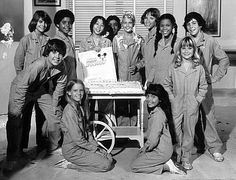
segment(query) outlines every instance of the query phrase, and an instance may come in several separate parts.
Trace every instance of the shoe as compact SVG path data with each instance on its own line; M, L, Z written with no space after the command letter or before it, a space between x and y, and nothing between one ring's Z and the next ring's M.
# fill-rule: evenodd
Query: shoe
M212 158L217 162L223 162L224 160L224 158L222 154L218 152L214 152L216 153L211 154Z
M187 175L186 174L186 172L182 170L175 166L175 165L171 159L167 161L166 164L169 168L171 174Z
M60 168L62 168L67 169L69 165L71 165L73 164L65 159L63 159L59 161L55 164L55 167Z
M192 164L188 161L183 161L182 164L183 168L185 168L187 170L192 170L193 168Z
M50 155L62 155L62 148L58 148L54 150L51 150L47 153Z

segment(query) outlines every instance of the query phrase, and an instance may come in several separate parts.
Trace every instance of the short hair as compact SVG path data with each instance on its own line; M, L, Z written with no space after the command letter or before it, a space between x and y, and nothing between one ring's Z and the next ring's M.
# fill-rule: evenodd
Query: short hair
M68 17L69 17L73 25L75 18L74 14L69 10L67 9L63 9L58 11L57 11L54 17L54 23L56 27L58 23L59 24L63 18Z
M103 21L104 28L102 32L101 31L101 35L105 35L106 34L106 30L107 26L106 19L102 16L97 16L93 17L93 18L90 23L90 32L93 33L93 27L95 23L96 25L97 20L100 19Z
M187 14L184 19L184 23L183 25L186 31L187 31L187 23L191 21L193 19L197 19L195 20L199 23L197 24L202 27L202 29L201 27L202 31L205 31L206 23L207 22L203 19L202 15L196 12L191 12Z
M108 25L111 20L115 20L118 24L118 32L121 28L121 23L119 17L118 17L114 15L110 15L107 19L107 21Z
M45 11L41 10L37 10L34 14L33 17L30 22L28 26L29 31L32 32L36 29L36 26L40 18L42 18L42 19L47 25L47 29L46 27L45 32L49 31L52 21L50 17Z
M132 20L132 21L135 26L135 17L133 13L134 12L128 11L124 12L124 13L122 17L122 21L123 23L123 19L126 17Z
M150 13L151 15L152 16L156 18L156 23L158 23L158 18L160 17L160 13L159 9L155 8L147 8L149 9L145 10L146 11L142 14L140 23L143 24L144 24L144 20L146 17L146 15Z
M66 53L66 45L62 40L56 39L50 39L45 46L44 53L43 51L43 56L48 56L50 52L52 52L56 51L63 55L64 57Z

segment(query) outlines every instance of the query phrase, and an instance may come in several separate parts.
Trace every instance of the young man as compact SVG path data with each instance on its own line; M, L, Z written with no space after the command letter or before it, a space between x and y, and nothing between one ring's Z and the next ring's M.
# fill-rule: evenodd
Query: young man
M226 74L229 63L229 59L225 52L221 48L217 41L212 37L204 33L205 27L205 21L202 16L198 13L194 12L190 12L185 16L184 21L184 27L190 36L194 39L197 44L198 50L201 57L201 61L203 65L206 72L206 77L208 84L208 91L204 100L201 105L201 114L202 118L206 121L206 125L204 133L206 143L208 147L208 150L212 156L214 160L218 162L221 162L225 159L221 153L222 149L222 142L217 133L215 125L216 125L216 119L214 113L214 102L212 92L212 84L220 80ZM212 65L213 58L218 61L218 67L216 71L212 75ZM200 129L195 129L198 131Z
M66 9L62 9L62 10L57 11L54 18L54 23L58 30L56 33L55 38L62 40L66 45L66 54L64 60L66 66L67 72L68 81L72 80L73 79L77 79L76 68L76 57L74 44L72 39L70 35L72 27L73 24L75 19L74 15L71 11Z
M33 101L37 102L39 107L42 111L46 119L43 126L43 133L47 136L49 141L48 150L52 151L56 150L59 146L59 141L61 138L60 129L59 108L58 103L61 97L64 93L64 90L67 82L67 78L65 71L64 63L62 63L63 58L66 52L66 46L64 42L57 39L53 39L49 40L45 47L44 51L43 56L36 61L31 64L18 74L15 78L11 84L9 99L8 110L8 119L6 128L8 145L7 146L7 160L6 169L12 170L21 162L23 156L24 156L22 144L23 126L25 119L21 116L29 102ZM51 83L55 85L52 89Z

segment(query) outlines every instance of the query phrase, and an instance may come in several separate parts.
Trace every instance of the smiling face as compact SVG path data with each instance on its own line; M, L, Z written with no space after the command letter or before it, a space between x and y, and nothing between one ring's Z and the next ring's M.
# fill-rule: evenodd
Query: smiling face
M155 17L150 14L152 13L148 13L144 19L144 24L146 28L150 31L152 28L156 26L156 18Z
M133 32L134 23L133 23L132 19L127 17L126 15L122 20L122 26L125 32L129 33Z
M59 30L65 34L68 35L72 28L72 23L70 18L68 17L64 17L60 22L58 26Z
M150 108L152 108L158 105L160 101L159 100L158 96L151 94L147 94L146 96L147 106Z
M193 47L188 45L187 43L185 46L184 44L181 48L181 55L183 59L187 60L191 60L193 56L194 52L194 51Z
M61 63L63 59L63 55L56 51L51 51L48 56L49 61L52 66L56 66L60 64Z
M187 27L187 31L189 32L191 36L196 37L199 33L200 32L202 27L200 26L199 25L197 20L195 19L193 19L189 21L186 26Z
M40 18L37 23L36 25L35 32L38 33L44 33L48 25L47 24L42 18Z
M75 84L74 84L71 90L67 92L68 94L71 98L73 100L78 103L81 103L82 100L84 95L84 88L82 84L77 83Z
M102 19L98 19L97 21L93 26L93 34L99 35L103 32L104 28L105 27Z
M163 37L164 36L166 38L167 38L172 34L173 26L173 25L169 19L163 19L162 21L161 19L160 26L160 31Z
M116 35L119 29L119 26L117 21L116 20L112 20L109 22L109 26L111 26L113 30L113 33Z

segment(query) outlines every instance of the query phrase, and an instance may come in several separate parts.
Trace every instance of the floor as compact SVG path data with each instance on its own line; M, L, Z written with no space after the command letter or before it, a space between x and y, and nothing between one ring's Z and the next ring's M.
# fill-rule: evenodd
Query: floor
M134 180L154 180L162 179L169 180L181 180L185 179L200 180L217 180L231 180L236 179L236 112L236 90L219 90L215 90L214 93L216 108L217 126L217 130L223 142L224 142L225 150L224 154L225 160L220 163L213 160L207 152L201 155L194 155L193 170L187 172L187 175L179 176L181 175L174 175L167 173L161 175L149 174L136 174L131 172L129 165L138 150L137 142L121 139L123 140L118 140L116 147L112 152L114 158L117 162L114 169L109 172L103 173L79 172L75 170L57 168L53 165L61 159L61 155L54 155L43 159L40 155L34 160L23 168L11 174L1 173L0 176L0 180L5 180L9 179L14 180L62 180L66 179L101 180ZM0 116L0 163L4 162L6 150L6 139L5 128L6 116ZM30 146L28 154L33 156L35 144L35 126L33 123L31 133Z

